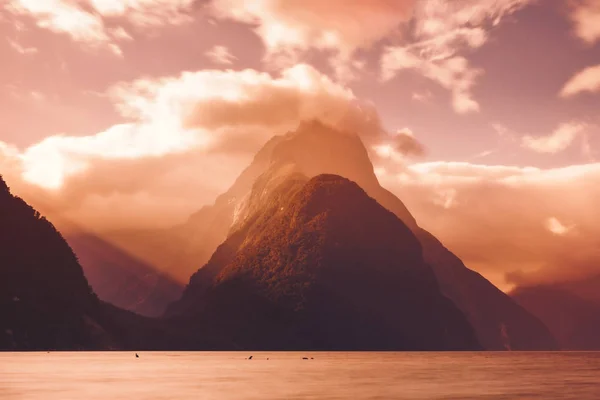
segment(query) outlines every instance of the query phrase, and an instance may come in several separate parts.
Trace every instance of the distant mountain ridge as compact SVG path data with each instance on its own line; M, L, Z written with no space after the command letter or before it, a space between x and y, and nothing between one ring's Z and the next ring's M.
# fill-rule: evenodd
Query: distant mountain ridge
M166 305L178 299L183 291L183 286L165 274L137 259L95 235L79 232L64 237L77 255L86 277L97 295L103 300L121 308L132 311L144 316L155 317L161 316L165 312Z
M582 280L576 280L518 287L510 293L511 297L527 310L538 317L549 328L562 350L600 350L600 296L598 292L599 276L593 276Z

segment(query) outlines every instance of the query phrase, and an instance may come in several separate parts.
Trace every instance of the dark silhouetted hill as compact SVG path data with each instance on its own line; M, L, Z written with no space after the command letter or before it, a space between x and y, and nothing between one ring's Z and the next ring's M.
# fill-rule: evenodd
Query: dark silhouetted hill
M177 342L161 321L144 318L100 301L90 287L73 251L52 224L21 199L13 196L0 176L0 350L49 350L153 348Z

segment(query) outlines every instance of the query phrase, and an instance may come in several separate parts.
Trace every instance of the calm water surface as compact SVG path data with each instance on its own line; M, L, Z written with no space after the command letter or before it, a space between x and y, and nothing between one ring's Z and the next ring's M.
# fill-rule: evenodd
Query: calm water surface
M600 353L169 353L141 353L138 360L133 353L80 353L0 353L0 398L33 400L134 399L360 399L600 399ZM252 354L253 360L245 359Z

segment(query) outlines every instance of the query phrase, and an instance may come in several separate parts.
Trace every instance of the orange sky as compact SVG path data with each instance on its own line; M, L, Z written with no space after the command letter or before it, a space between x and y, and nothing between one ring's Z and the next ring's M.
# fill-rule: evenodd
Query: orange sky
M505 289L519 280L583 274L600 269L599 238L600 163L596 163L600 139L600 3L596 0L372 0L366 1L269 0L0 0L0 160L0 171L18 194L42 209L99 232L121 228L167 226L178 223L225 190L268 138L294 128L302 119L317 118L334 125L356 130L368 143L380 181L404 201L423 226L434 233L469 265Z

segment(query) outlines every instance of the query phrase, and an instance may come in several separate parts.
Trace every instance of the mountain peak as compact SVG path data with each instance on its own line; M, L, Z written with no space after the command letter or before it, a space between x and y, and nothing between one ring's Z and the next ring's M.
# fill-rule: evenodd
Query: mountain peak
M309 179L283 166L283 172L273 167L256 182L249 197L249 211L244 220L216 251L208 263L193 276L181 300L170 307L169 315L202 324L209 335L229 340L244 348L279 349L377 349L381 350L478 349L479 345L467 320L451 301L442 295L432 270L423 260L420 243L408 227L351 180L334 174L320 174Z
M309 177L321 174L333 174L347 177L355 181L362 187L366 189L379 185L374 173L374 169L365 146L357 134L336 129L317 120L309 120L301 123L295 131L290 132L283 137L272 150L271 163L292 163L296 165L301 173Z
M183 242L182 250L175 253L170 249L165 249L166 268L184 280L195 272L198 266L206 263L214 251L244 220L252 208L252 203L257 204L257 198L250 197L256 184L271 185L275 182L272 175L276 174L283 178L292 173L310 179L321 174L331 174L345 177L354 182L386 208L395 214L406 224L412 228L417 225L413 217L401 201L387 190L381 187L375 174L367 149L359 136L351 132L340 130L316 120L305 120L298 125L296 129L272 138L258 151L250 165L241 173L231 187L217 198L213 205L206 206L190 216L186 224L180 227L178 236ZM258 190L255 196L263 197ZM174 249L179 248L175 245L170 245Z

